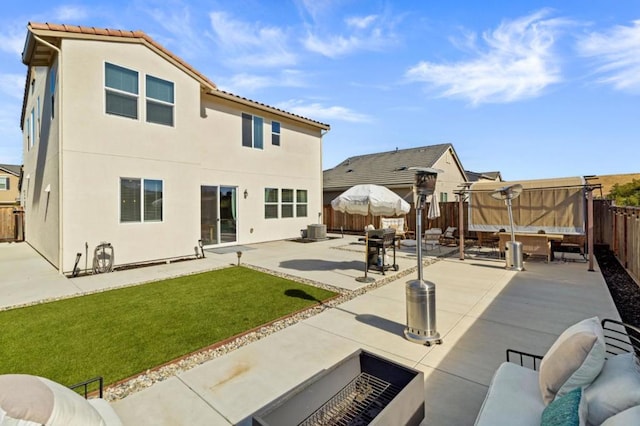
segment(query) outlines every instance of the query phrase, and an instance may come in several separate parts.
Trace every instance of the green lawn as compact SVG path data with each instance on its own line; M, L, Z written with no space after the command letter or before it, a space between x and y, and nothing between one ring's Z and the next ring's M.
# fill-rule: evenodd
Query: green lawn
M242 267L233 267L225 269L167 280L12 310L0 312L0 373L25 373L43 376L68 386L95 376L104 376L105 385L131 376L250 329L332 297L335 293Z

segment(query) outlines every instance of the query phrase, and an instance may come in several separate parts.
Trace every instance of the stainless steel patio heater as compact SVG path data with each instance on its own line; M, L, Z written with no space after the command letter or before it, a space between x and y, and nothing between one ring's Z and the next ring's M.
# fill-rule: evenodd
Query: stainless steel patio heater
M521 271L523 270L523 250L522 243L515 240L514 225L512 210L512 200L518 197L521 193L523 189L522 185L518 184L514 184L497 189L491 193L492 197L499 200L504 200L507 207L510 225L511 241L506 242L505 247L505 269Z
M439 170L430 168L416 167L410 167L416 172L415 179L416 234L417 264L418 276L416 280L408 281L406 285L406 300L407 326L404 331L405 338L411 342L428 345L443 343L436 329L435 283L423 280L422 245L422 211L425 207L428 196L434 193Z

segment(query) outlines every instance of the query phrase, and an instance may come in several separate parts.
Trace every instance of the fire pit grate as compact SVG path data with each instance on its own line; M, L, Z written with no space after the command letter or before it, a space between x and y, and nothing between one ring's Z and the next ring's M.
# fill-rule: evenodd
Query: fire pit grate
M318 426L322 425L333 426L353 426L368 425L390 402L402 389L370 374L362 372L340 391L302 422L299 426Z

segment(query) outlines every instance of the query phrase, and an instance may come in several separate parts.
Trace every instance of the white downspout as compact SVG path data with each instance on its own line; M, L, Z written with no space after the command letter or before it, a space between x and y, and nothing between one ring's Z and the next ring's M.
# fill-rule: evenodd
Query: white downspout
M62 148L63 140L62 133L63 123L63 109L61 105L58 112L58 165L59 169L58 174L59 183L58 188L58 221L59 235L58 239L59 251L59 255L58 270L59 274L63 275L63 262L64 258L63 253L63 195L63 152ZM57 86L59 95L58 98L58 104L62 105L63 93L63 85L62 72L63 68L62 63L62 54L61 49L42 39L38 36L32 33L35 40L56 51L58 55L58 81ZM55 109L55 104L51 106Z

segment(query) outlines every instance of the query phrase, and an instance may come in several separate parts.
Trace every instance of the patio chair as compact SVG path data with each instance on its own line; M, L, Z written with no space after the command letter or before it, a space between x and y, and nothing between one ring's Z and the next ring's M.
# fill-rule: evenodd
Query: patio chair
M425 250L429 250L430 245L432 250L437 246L439 251L441 251L440 246L440 239L443 234L441 228L432 228L425 231L423 241L423 246Z
M456 227L451 227L451 226L446 228L446 229L439 239L439 243L442 245L457 245L457 240L458 240L455 234L455 233L457 229Z
M406 236L405 221L405 217L393 218L386 218L382 217L381 220L381 229L394 229L396 237L398 237L398 247L400 247L399 239L404 239Z

